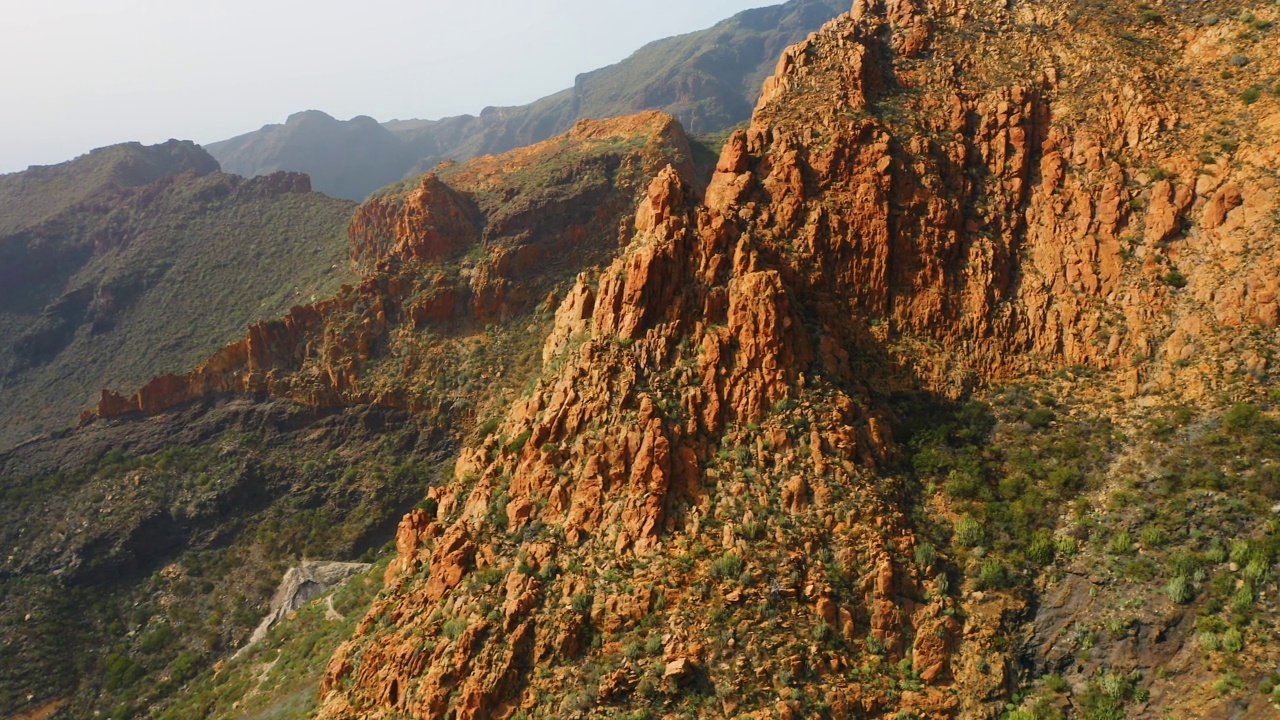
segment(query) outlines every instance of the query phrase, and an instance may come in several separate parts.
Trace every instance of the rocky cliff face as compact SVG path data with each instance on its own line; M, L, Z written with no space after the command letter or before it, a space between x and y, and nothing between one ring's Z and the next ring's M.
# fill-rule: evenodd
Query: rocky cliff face
M608 265L580 276L561 302L543 350L541 378L491 434L462 451L451 484L432 490L437 509L404 518L385 594L330 664L321 718L594 716L611 707L657 707L679 715L992 717L1009 698L1019 663L1009 638L1027 599L1018 593L970 594L982 579L926 562L912 498L893 471L900 459L885 398L894 389L948 396L1069 366L1095 368L1119 397L1174 391L1189 399L1226 388L1223 370L1266 367L1274 309L1274 101L1245 106L1216 153L1201 149L1209 111L1233 92L1192 84L1180 90L1165 76L1166 54L1204 78L1233 42L1222 30L1181 17L1146 19L1139 31L1166 38L1160 49L1141 53L1091 20L1042 6L860 1L850 11L783 55L748 128L730 138L705 193L674 167L652 179L624 251ZM1265 76L1276 58L1257 56L1255 70Z

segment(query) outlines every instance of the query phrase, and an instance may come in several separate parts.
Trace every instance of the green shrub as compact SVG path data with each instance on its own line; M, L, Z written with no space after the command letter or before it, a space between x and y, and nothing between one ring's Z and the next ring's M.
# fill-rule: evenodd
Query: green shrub
M990 486L975 474L957 469L953 469L948 474L944 484L944 488L948 495L954 499L967 500L977 500L990 499Z
M1126 530L1121 530L1113 535L1107 545L1107 550L1110 554L1117 555L1124 555L1130 553L1133 548L1133 540L1131 534Z
M478 427L478 433L481 438L486 438L496 432L500 424L501 420L499 417L494 417L487 420Z
M1214 683L1214 690L1219 695L1226 695L1235 690L1240 690L1246 687L1241 679L1233 673L1229 672Z
M954 531L955 542L962 547L975 547L981 544L985 538L985 533L981 524L970 515L963 515L956 520Z
M656 634L652 634L646 641L644 648L647 654L651 655L655 655L663 651L663 643L660 635Z
M1165 532L1159 527L1152 525L1147 525L1140 533L1140 538L1144 546L1156 549L1161 548L1167 540Z
M1243 613L1249 610L1253 606L1255 599L1253 589L1247 581L1239 587L1233 595L1231 601L1231 606L1232 610L1238 613Z
M1231 627L1222 635L1221 646L1224 651L1235 653L1243 651L1245 643L1243 635L1239 629Z
M766 528L764 523L756 521L748 521L742 523L739 527L739 535L745 539L753 541L763 537Z
M1129 681L1125 676L1112 672L1107 672L1102 674L1098 682L1101 689L1110 697L1119 699L1125 695L1129 688Z
M518 435L507 445L507 449L514 454L519 454L523 449L532 434L532 430L526 430Z
M710 570L713 577L723 580L732 579L736 579L742 572L745 564L742 558L735 553L729 552L712 562Z
M1217 652L1221 647L1221 642L1217 635L1209 631L1203 631L1196 637L1202 649L1208 652Z
M509 526L509 519L507 515L507 507L510 502L510 497L504 492L494 496L490 502L488 513L488 518L492 527L499 532L506 532Z
M1242 569L1241 573L1244 578L1250 582L1255 583L1261 582L1266 576L1268 572L1268 566L1266 561L1259 557L1255 557Z
M162 624L143 635L139 646L142 651L146 653L154 653L163 649L173 642L176 637L174 629L169 624Z
M573 595L570 602L571 607L575 614L584 615L591 609L593 602L593 595L586 593Z
M201 660L199 655L189 651L182 651L169 666L170 681L176 684L181 684L194 677L200 671Z
M1002 589L1010 585L1012 579L1008 570L1003 563L994 558L987 558L980 564L976 583L979 589L990 590Z
M468 627L468 623L464 620L460 618L454 618L445 622L441 629L442 634L451 639L457 639Z
M1027 548L1026 555L1028 560L1037 565L1043 567L1053 562L1055 551L1055 545L1054 538L1046 532L1040 532L1033 537Z
M939 558L936 549L930 544L926 542L922 542L915 545L913 553L916 564L921 568L932 568Z
M1221 541L1215 538L1203 554L1204 559L1212 564L1219 564L1225 562L1228 556L1228 551Z
M1240 94L1240 99L1244 104L1249 105L1257 102L1261 96L1261 90L1256 87L1250 87Z
M1054 411L1045 407L1042 407L1033 409L1027 413L1024 419L1032 427L1036 429L1042 429L1049 426L1056 418Z
M1179 575L1169 580L1165 588L1166 594L1170 601L1176 604L1185 604L1191 601L1193 594L1189 580L1184 576Z
M1191 551L1185 550L1180 550L1169 554L1168 559L1168 569L1171 574L1175 576L1185 576L1189 577L1195 574L1202 566L1202 561L1199 555Z
M867 652L874 655L881 655L885 653L886 649L884 644L878 637L868 634L865 639L865 644Z
M1076 554L1077 550L1077 541L1072 537L1063 535L1055 538L1054 543L1056 553L1065 556L1072 556Z
M1097 680L1087 684L1085 693L1078 700L1079 716L1085 720L1125 720L1126 716L1123 698L1112 693L1116 688L1114 684L1116 676L1112 673L1106 673Z
M1254 558L1255 550L1253 543L1247 539L1238 539L1231 541L1228 556L1230 561L1238 565L1244 565Z
M1158 575L1158 566L1154 560L1145 556L1138 556L1127 560L1123 564L1121 571L1124 577L1135 582L1146 583L1155 580Z
M1243 436L1255 433L1264 420L1260 407L1251 403L1241 402L1233 405L1231 409L1223 415L1222 426L1223 430L1237 436Z
M496 585L504 579L505 574L501 568L494 565L490 565L476 572L474 576L476 583L481 586L490 585Z
M1178 269L1174 268L1164 274L1161 279L1165 284L1173 288L1178 289L1184 288L1188 282L1186 277Z
M103 660L103 678L105 687L109 690L116 691L132 686L146 676L146 669L126 656L118 654L110 654Z

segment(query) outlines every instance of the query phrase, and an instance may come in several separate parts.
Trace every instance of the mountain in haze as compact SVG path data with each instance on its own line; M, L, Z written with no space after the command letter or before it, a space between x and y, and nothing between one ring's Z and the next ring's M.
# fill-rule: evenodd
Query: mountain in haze
M249 180L219 172L218 162L193 143L173 141L152 147L130 144L98 149L71 162L0 176L0 394L0 447L73 424L76 414L93 403L100 387L120 382L140 382L159 373L185 368L243 331L254 320L277 316L292 306L334 291L349 274L344 231L353 204L312 192L306 175L281 173Z
M691 134L716 133L748 119L765 78L771 73L781 51L848 7L838 0L792 0L782 5L745 11L706 30L653 42L618 64L579 75L573 87L522 107L486 108L478 117L468 115L437 120L397 120L380 124L365 116L342 122L316 110L294 114L282 125L268 125L255 132L205 146L227 172L250 176L285 170L309 173L317 190L339 197L361 200L376 189L410 175L424 172L444 159L461 160L535 143L568 130L577 119L614 117L656 108L676 116Z
M201 175L219 171L217 161L189 142L172 141L147 148L136 142L100 148L67 163L49 166L34 166L23 172L0 175L0 234L8 235L23 229L36 226L98 195L149 184L164 178L188 172ZM12 272L14 264L6 264Z
M413 162L407 155L410 151L401 137L371 118L362 116L341 122L322 112L313 110L294 114L282 125L269 125L255 132L204 146L228 172L250 177L281 171L303 172L310 176L316 190L335 197L361 200L375 189L400 179Z

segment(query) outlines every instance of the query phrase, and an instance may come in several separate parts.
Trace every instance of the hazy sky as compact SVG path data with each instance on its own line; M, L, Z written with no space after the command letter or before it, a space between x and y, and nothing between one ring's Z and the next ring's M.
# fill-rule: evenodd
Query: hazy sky
M3 0L0 26L0 173L68 160L95 147L131 140L155 143L174 137L208 143L245 133L304 109L320 109L343 120L362 113L379 119L430 118L477 112L487 105L518 105L570 86L576 74L619 61L648 41L707 27L745 8L778 4L781 0L84 0Z

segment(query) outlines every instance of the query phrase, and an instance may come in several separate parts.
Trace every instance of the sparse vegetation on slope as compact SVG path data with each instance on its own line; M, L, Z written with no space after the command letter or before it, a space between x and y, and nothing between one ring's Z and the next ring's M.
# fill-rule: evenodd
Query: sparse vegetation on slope
M124 146L103 149L66 165L35 169L0 179L0 200L28 210L42 208L38 223L31 213L0 240L0 383L6 399L1 412L0 448L73 424L80 412L93 405L101 387L136 384L159 374L186 369L244 331L251 322L279 316L293 306L333 293L350 276L344 229L354 205L310 192L306 177L282 175L248 181L219 173L212 158L193 146L175 143L151 148ZM6 217L15 224L23 219L10 212Z
M262 616L285 570L306 558L375 559L403 513L418 503L440 474L439 462L451 452L448 442L402 415L368 412L325 414L284 404L262 407L241 405L194 409L156 425L142 438L124 428L103 429L93 437L64 438L47 455L30 446L0 457L1 546L12 550L0 564L0 713L13 714L28 704L28 695L59 700L63 717L152 717L182 696L192 703L200 698L184 689L188 682L243 645ZM70 459L97 446L114 448L87 464ZM360 614L361 605L339 611Z

